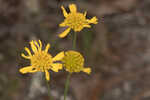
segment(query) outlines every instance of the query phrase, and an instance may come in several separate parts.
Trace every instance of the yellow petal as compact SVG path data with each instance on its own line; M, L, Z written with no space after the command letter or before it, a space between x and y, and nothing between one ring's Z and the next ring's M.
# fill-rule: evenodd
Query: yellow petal
M33 67L31 66L26 66L28 67L21 68L19 71L23 74L27 73L33 70Z
M36 53L37 52L37 48L34 43L33 40L30 42L31 47L33 52Z
M87 12L85 10L84 15L85 18L87 13Z
M38 43L36 42L38 41L34 41L34 43L37 47L38 50L40 47Z
M29 55L30 57L32 55L30 51L26 46L25 49L25 50Z
M41 40L39 40L39 44L40 48L39 50L43 49L42 48L42 44Z
M79 28L74 28L75 33L76 32L80 32L84 27L83 26L85 25L78 27Z
M58 70L62 69L62 64L58 63L53 63L52 66L51 70L56 71L54 72L58 72Z
M48 70L45 70L45 72L46 80L49 81L50 80L50 76Z
M34 68L30 71L28 72L32 73L39 71L38 70Z
M88 25L83 25L83 27L91 28L91 26L87 24Z
M67 17L68 15L68 14L63 6L61 6L62 12L63 10L64 17Z
M65 31L60 34L59 35L60 38L63 38L70 32L71 28L67 28Z
M58 61L62 59L64 56L64 51L63 51L59 53L52 59L54 61Z
M65 24L67 23L63 22L58 25L61 27L65 27L67 25Z
M30 59L31 57L32 56L27 56L22 53L21 56L25 58L26 59Z
M49 52L48 51L50 47L50 44L48 43L45 49L45 52Z
M84 68L82 71L88 74L92 73L91 72L91 68Z
M87 20L89 24L90 23L97 24L98 22L97 23L98 19L95 17L91 18L93 19Z
M69 7L71 13L76 13L77 12L77 8L75 4L70 4Z

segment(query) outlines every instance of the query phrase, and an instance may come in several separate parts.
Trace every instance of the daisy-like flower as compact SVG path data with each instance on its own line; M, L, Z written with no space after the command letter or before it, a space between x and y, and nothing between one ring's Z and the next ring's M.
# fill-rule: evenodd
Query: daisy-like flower
M50 69L56 72L58 72L59 69L62 69L62 64L58 63L56 63L56 61L60 61L64 56L64 52L61 52L54 57L50 56L52 55L48 53L49 47L50 49L50 44L47 44L45 50L42 50L42 44L40 40L37 41L39 42L35 41L32 40L30 43L33 53L32 55L29 49L30 48L25 47L25 51L29 54L27 55L26 55L22 53L21 56L25 58L25 59L29 59L31 63L31 65L20 69L19 71L24 74L26 73L30 73L39 72L37 71L45 72L46 80L48 81L50 80L50 76L48 70L50 70Z
M88 74L92 73L91 72L91 68L84 68L84 59L82 55L78 52L70 50L71 51L68 51L64 53L65 55L63 59L61 60L66 71L70 72L70 73L83 71L84 72Z
M94 17L90 19L86 19L86 11L84 14L82 13L77 12L77 8L75 4L71 4L69 5L70 13L67 13L64 7L62 5L61 8L62 10L65 18L64 22L63 22L60 24L58 25L61 27L68 27L65 31L60 34L59 35L60 38L62 38L66 36L70 31L72 29L76 32L82 31L81 30L85 27L90 28L92 27L88 24L95 24L99 23L96 21L99 20L95 17Z

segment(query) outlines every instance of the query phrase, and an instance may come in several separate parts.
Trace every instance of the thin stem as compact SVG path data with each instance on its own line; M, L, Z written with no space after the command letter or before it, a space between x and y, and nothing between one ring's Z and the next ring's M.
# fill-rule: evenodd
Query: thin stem
M53 100L51 95L50 94L50 87L48 81L46 80L48 91L49 100Z
M73 37L73 50L77 49L76 48L76 43L77 37L76 32L74 32Z
M65 85L64 96L64 100L66 100L67 93L69 88L69 85L71 74L70 72L67 77L67 79Z
M64 100L66 100L67 93L68 93L69 86L71 74L70 72L67 77L67 79L65 85L64 96ZM75 50L76 48L76 38L77 40L76 32L74 32L73 37L73 45L72 49Z

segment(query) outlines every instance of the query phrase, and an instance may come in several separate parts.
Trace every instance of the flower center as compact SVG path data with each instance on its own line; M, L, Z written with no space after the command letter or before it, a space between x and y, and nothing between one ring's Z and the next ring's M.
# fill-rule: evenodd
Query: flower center
M31 63L37 70L44 71L48 69L50 69L50 65L52 64L52 56L46 52L45 51L41 51L36 53L32 56L31 61Z
M80 53L72 51L69 51L65 53L65 56L62 60L63 63L66 68L67 71L72 72L80 72L83 68L84 63L84 59L81 55Z
M86 22L86 20L85 16L81 13L69 13L68 17L66 18L67 26L69 26L76 31L80 31L80 30Z

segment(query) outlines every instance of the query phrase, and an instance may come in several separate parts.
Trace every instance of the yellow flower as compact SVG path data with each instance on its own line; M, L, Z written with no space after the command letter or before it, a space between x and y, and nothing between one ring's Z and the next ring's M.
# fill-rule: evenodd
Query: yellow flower
M68 27L65 31L60 34L59 35L60 38L62 38L66 36L70 31L72 29L76 32L82 31L81 30L85 27L90 28L92 27L88 24L95 24L99 23L96 21L99 20L95 17L94 17L90 19L86 19L86 11L84 14L82 13L77 12L77 9L75 4L71 4L69 5L70 13L67 13L64 7L62 5L61 8L62 10L65 18L64 22L63 22L60 24L58 25L61 27Z
M64 56L64 52L61 52L54 57L50 56L52 55L48 53L49 47L50 49L50 44L47 44L46 48L44 49L46 50L42 50L42 44L40 40L37 42L38 41L33 41L33 39L30 43L33 53L32 55L30 51L27 47L25 47L25 51L29 54L27 55L26 55L22 53L21 56L25 58L25 59L29 59L31 63L31 65L20 69L19 71L24 74L26 73L30 73L39 72L37 71L45 72L46 80L50 80L48 69L49 71L50 69L56 72L58 72L59 69L62 69L62 64L58 63L56 63L56 61L60 61Z
M78 72L82 71L88 74L92 73L91 72L91 68L84 68L84 59L82 55L78 52L74 51L70 50L72 51L69 51L65 52L65 55L63 59L61 60L65 68L65 70L71 73L74 72Z

